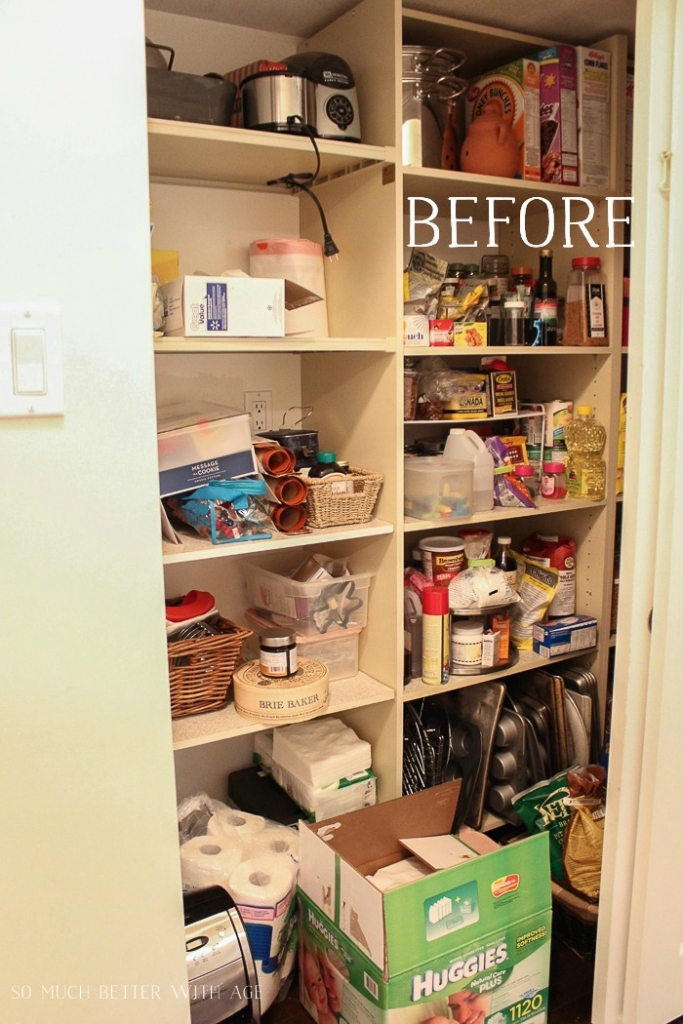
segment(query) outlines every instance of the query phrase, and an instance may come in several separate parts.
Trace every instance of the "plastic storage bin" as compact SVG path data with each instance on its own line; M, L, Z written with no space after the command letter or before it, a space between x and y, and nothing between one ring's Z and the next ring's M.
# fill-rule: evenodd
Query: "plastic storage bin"
M276 622L290 624L296 633L306 636L332 633L344 629L364 627L367 622L369 591L373 573L365 573L305 583L298 582L285 575L275 573L256 565L251 564L245 567L245 576L250 603L257 609L278 617Z
M414 457L405 459L404 510L406 515L414 518L428 520L450 520L469 517L473 510L473 462L462 460L447 461L441 456L428 457Z
M362 627L349 627L344 630L337 630L321 635L295 635L299 657L320 661L327 666L330 681L351 677L358 673L359 657L359 635ZM262 630L273 626L273 619L261 614L254 609L247 609L245 615L256 635ZM258 635L250 645L250 651L255 651L258 646Z

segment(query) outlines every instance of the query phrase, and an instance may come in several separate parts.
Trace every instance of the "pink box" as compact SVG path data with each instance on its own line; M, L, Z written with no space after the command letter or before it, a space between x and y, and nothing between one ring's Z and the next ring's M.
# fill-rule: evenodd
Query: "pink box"
M579 175L577 116L578 112L577 71L577 50L568 45L556 45L539 52L535 57L540 66L540 121L541 143L541 181L570 185L579 185Z

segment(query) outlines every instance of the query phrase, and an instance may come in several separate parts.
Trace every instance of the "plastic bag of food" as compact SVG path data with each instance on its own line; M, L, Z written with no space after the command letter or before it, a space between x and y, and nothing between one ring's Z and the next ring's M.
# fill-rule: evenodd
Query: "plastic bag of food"
M494 565L493 560L486 560L483 565L469 567L456 575L449 583L449 607L454 610L475 610L516 604L520 599L508 581L506 574Z
M559 572L555 569L538 565L514 551L512 556L517 560L519 580L518 592L519 602L512 611L510 628L512 640L520 650L533 650L533 627L544 620L557 589L559 581Z
M555 617L574 615L576 611L576 570L575 543L571 537L560 535L548 535L534 533L522 541L522 551L525 557L539 565L556 569L559 575L558 588L549 609L549 615Z
M512 799L513 807L530 834L547 832L549 836L550 868L552 876L562 883L565 879L563 860L564 836L571 817L570 790L566 771L562 771L549 779L543 780L532 787L515 795Z
M493 457L494 465L494 505L505 507L526 507L535 508L536 506L531 494L521 478L515 476L513 462L507 447L498 436L485 439L486 447Z

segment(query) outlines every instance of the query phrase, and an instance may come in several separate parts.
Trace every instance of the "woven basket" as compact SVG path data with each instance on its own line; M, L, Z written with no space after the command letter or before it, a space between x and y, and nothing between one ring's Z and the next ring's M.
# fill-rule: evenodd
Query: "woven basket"
M225 704L234 671L237 666L243 643L253 632L220 617L215 624L222 631L219 635L186 639L168 643L168 656L172 719L219 709Z
M333 481L308 477L307 514L307 525L314 528L323 528L340 525L349 525L368 521L371 517L383 479L383 474L350 467L348 475L353 478L354 494L333 494Z
M595 958L598 916L598 906L569 891L554 881L551 883L552 897L552 908L553 934L581 958L589 960Z

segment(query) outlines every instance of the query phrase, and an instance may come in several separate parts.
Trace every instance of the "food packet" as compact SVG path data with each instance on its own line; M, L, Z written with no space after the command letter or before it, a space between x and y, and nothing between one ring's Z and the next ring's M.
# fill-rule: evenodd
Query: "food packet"
M472 609L473 610L512 605L518 602L519 598L509 583L506 574L492 563L470 567L457 574L449 583L449 607L454 610Z
M591 797L570 800L571 817L564 834L562 862L565 878L570 887L592 902L598 902L600 890L605 811L602 803Z
M559 584L559 574L556 569L538 565L514 551L513 556L517 562L520 575L518 588L519 602L512 611L510 624L511 638L519 650L533 650L533 627L544 620Z
M528 489L521 479L514 475L514 463L506 446L500 437L495 436L485 439L486 448L492 454L494 465L494 504L503 507L526 507L535 508L536 505Z
M530 834L547 832L549 836L550 866L551 874L557 881L565 882L565 875L563 861L564 836L572 814L572 810L569 804L570 792L566 770L515 795L512 799L513 807Z

